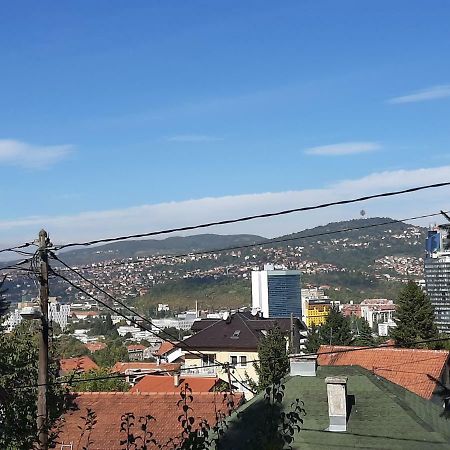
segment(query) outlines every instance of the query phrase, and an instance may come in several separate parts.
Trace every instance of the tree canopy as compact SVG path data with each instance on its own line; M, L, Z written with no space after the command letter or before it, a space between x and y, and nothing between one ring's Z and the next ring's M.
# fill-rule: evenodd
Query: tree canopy
M1 402L0 413L0 448L5 450L28 449L32 448L37 434L36 416L38 411L36 407L38 370L38 343L35 325L25 320L10 333L6 334L0 334L0 398ZM51 384L58 377L59 365L50 351L49 366L49 378L48 399L50 426L65 409L67 397L61 384Z
M289 363L286 346L287 342L279 327L275 327L268 331L266 336L263 337L258 346L258 355L259 363L254 363L254 366L259 378L258 386L258 390L262 390L275 383L276 385L286 375L289 369Z
M417 344L417 341L429 340L438 338L438 332L434 320L434 311L429 299L419 286L413 281L409 281L400 292L397 301L397 309L395 313L394 320L397 326L391 330L391 336L395 341L397 346L410 348L419 347L428 347L428 344ZM435 346L432 343L431 347Z

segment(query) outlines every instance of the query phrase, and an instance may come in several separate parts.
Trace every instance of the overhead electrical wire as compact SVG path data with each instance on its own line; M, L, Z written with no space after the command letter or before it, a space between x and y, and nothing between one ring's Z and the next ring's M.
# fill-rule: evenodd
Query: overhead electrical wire
M329 202L311 206L301 207L273 212L216 221L204 223L196 225L179 227L157 231L150 232L131 235L127 235L111 238L106 238L82 242L76 242L54 246L55 250L59 250L77 246L88 246L96 244L120 241L131 239L136 239L153 236L197 229L207 228L212 226L225 225L259 219L286 215L298 212L302 212L316 210L334 206L350 204L378 198L384 198L403 194L416 192L424 190L449 186L450 182L443 182L413 187L406 189L386 192L343 200Z
M119 300L110 295L110 294L77 271L73 269L52 253L51 254L52 258L55 259L76 274L85 281L90 284L113 301L117 303L135 316L148 323L167 335L170 339L164 338L169 342L176 347L181 349L191 354L196 357L204 357L207 355L195 350L196 354L189 350L190 346L186 344L181 344L177 342L177 338L170 334L163 328L156 325L147 318L141 315ZM140 323L132 318L127 317L127 316L91 294L83 288L77 285L61 274L57 272L52 268L50 268L51 272L88 296L116 314L124 318L132 323L156 336L160 337L158 334L144 326Z
M343 349L338 347L346 347L338 345L330 345L333 347L337 347L338 349L320 352L315 352L292 355L287 355L288 359L303 357L328 355L363 351L395 347L395 344L387 344L386 343L373 346L368 346L348 347ZM6 387L5 390L18 390L32 388L45 385L66 384L71 384L108 379L123 378L130 375L122 374L114 374L98 377L90 377L82 379L68 378L70 379L58 380L44 384L37 384L21 386ZM234 369L233 365L226 363L214 363L203 366L188 366L175 369L163 369L148 373L139 373L139 375L148 375L171 374L178 371L187 371L192 370L219 367L223 367L228 364L231 369ZM450 337L438 338L414 341L410 345L418 345L430 343L450 341ZM247 360L247 364L262 362L261 359L254 359L252 360ZM240 384L247 388L247 387L230 372L230 375ZM282 355L278 357L273 357L270 359L279 359L287 357ZM376 369L389 370L382 367ZM402 373L405 371L397 370ZM324 346L330 347L328 344Z
M394 219L387 221L371 224L352 227L348 227L336 230L322 232L302 235L300 236L270 239L254 243L213 249L179 254L174 254L152 255L150 256L162 259L179 258L200 255L204 255L218 253L226 251L238 250L269 245L271 244L287 242L326 236L365 229L390 225L409 221L438 216L443 213L441 212L450 213L450 211L441 211L439 212L426 214L400 219ZM94 266L93 265L77 266L77 270L92 269L100 267L112 267L130 264L139 264L145 262L141 260L133 260L131 261L123 261L110 263L106 262L104 264L98 263Z

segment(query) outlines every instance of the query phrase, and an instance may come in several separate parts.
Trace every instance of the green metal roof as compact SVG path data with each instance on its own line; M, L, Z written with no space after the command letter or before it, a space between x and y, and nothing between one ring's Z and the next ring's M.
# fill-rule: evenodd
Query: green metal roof
M415 449L419 450L450 449L450 422L441 416L443 409L436 405L398 386L376 377L369 372L358 367L318 367L317 377L293 377L286 380L283 406L286 412L296 397L303 401L306 414L301 431L296 436L292 448L311 449L350 449L354 448L377 449ZM240 409L240 418L231 420L224 447L237 450L252 448L251 443L258 426L262 427L265 404L261 393ZM347 431L342 433L325 431L329 424L325 377L334 375L344 375L348 377L347 394L354 397L355 401L348 418Z

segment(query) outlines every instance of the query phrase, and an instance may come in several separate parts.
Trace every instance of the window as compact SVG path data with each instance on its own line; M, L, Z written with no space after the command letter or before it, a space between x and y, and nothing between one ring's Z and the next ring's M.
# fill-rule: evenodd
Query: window
M207 366L211 365L215 363L215 354L204 354L202 358L202 366Z
M237 356L232 356L231 355L230 360L231 365L236 366L238 361L238 360Z
M240 366L245 367L247 364L247 357L245 356L240 356Z

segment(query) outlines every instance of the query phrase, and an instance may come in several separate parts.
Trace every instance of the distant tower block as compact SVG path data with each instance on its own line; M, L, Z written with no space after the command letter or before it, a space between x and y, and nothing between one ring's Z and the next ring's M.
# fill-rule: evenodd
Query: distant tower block
M301 272L297 270L276 270L270 265L265 265L264 270L252 271L252 305L253 311L259 311L264 318L285 317L290 317L292 313L293 316L302 319L301 298Z

